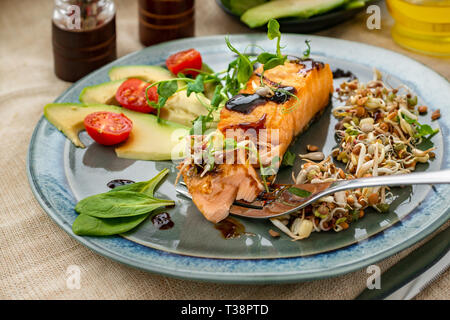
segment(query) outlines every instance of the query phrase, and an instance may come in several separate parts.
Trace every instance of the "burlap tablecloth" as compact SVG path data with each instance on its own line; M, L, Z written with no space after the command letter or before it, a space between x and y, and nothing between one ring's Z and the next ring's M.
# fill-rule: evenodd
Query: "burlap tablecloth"
M57 226L40 207L29 187L26 174L26 153L33 128L42 114L43 105L52 101L71 85L56 78L53 72L50 20L54 1L11 1L1 0L0 5L0 139L2 146L0 153L0 298L5 299L352 299L365 288L368 274L363 270L335 278L311 282L282 285L227 285L178 280L140 271L112 261L97 254L80 244ZM401 52L422 62L450 78L449 61L410 53L395 45L389 35L389 27L393 22L383 6L382 15L382 30L366 30L364 12L358 18L318 34L370 43ZM220 11L212 0L197 0L196 17L196 35L250 32L250 31ZM137 1L118 1L117 25L118 35L118 55L122 56L142 48L138 40L137 27ZM449 299L450 272L448 271L418 295L418 299ZM69 265L78 265L81 270L81 289L68 289L66 285L66 271ZM377 264L384 271L426 240ZM440 229L448 227L449 222Z

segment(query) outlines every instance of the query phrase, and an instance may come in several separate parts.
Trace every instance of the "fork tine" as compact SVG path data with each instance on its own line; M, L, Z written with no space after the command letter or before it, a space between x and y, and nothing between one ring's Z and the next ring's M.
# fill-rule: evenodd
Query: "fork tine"
M235 201L234 200L233 205L252 209L262 209L263 205L260 201L256 201L251 203L243 201ZM188 199L192 200L192 197L188 190L186 185L184 182L180 182L181 188L180 186L176 186L175 191L176 189L176 192Z
M193 200L192 199L192 198L189 192L188 191L177 186L175 189L177 193L178 193L186 198Z

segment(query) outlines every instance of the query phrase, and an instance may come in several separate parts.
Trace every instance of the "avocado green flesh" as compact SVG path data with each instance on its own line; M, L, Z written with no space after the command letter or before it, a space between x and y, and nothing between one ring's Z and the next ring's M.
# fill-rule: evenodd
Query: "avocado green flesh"
M266 0L230 0L229 3L230 10L235 14L239 15L239 16L243 14L246 11L251 8L262 4L268 1Z
M88 105L73 103L54 103L44 106L44 114L48 121L67 136L75 146L84 148L85 147L78 137L80 131L84 130L84 118L91 113L101 111L107 111L125 114L133 123L133 127L129 137L126 141L115 147L116 156L123 158L142 160L165 160L178 159L183 157L184 147L184 141L183 137L188 133L188 128L180 124L164 120L158 122L156 116L132 111L121 107L109 105Z
M112 81L92 86L85 87L80 94L79 99L81 103L88 104L101 104L114 105L119 106L119 104L115 98L116 93L121 84L126 80L121 78L120 80Z
M187 126L192 126L192 121L201 115L205 115L209 112L199 100L200 98L208 106L210 103L209 99L202 97L197 98L195 94L191 94L188 98L185 90L176 93L168 99L166 103L160 112L160 117L163 119L175 122ZM95 104L114 105L119 106L119 104L115 98L116 91L120 85L126 79L122 79L84 88L80 95L79 100L85 104Z
M349 0L278 0L276 1L271 1L247 10L241 17L242 21L252 28L261 26L266 24L270 19L274 19L286 17L296 17L307 18L314 15L322 14L346 3Z
M145 81L152 83L159 81L173 79L174 77L170 71L164 68L159 66L143 65L127 65L125 66L116 66L111 68L108 74L112 81L124 79L129 78L138 78Z

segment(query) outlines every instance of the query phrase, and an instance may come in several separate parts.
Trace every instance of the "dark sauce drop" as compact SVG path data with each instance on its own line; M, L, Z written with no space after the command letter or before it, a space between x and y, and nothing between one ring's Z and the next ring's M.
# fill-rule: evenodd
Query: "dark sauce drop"
M116 180L111 180L111 181L107 183L107 186L112 189L114 189L116 187L124 185L136 183L134 181L125 179L114 179Z
M263 97L256 93L254 94L239 94L233 97L226 102L225 106L228 110L242 113L247 114L251 113L256 107L266 102L266 98Z
M152 222L155 227L160 230L166 230L171 228L174 226L174 222L172 221L170 216L169 213L165 212L163 212L156 215L152 218Z
M337 68L337 69L333 71L333 79L344 78L349 78L352 80L357 78L353 73L353 72L346 70L348 71L345 71L341 69Z
M214 225L215 229L219 230L220 231L223 238L227 239L231 239L239 237L244 234L246 234L244 225L237 220L231 217L227 217L227 218Z
M287 92L279 91L275 91L274 95L267 100L269 100L274 102L278 104L282 104L289 100L291 97L292 96L286 93ZM284 87L279 87L279 88L292 94L295 94L296 91L294 87L288 86Z
M252 94L239 94L235 96L228 100L225 106L228 110L242 113L247 114L251 113L255 108L264 103L268 101L272 101L278 104L282 104L289 100L292 96L285 92L288 92L294 95L296 91L294 87L288 86L278 86L278 88L283 90L275 91L273 96L269 97L263 97L256 93Z
M334 80L335 79L339 78L343 78L347 77L351 79L356 79L357 77L350 71L345 71L339 68L332 72Z

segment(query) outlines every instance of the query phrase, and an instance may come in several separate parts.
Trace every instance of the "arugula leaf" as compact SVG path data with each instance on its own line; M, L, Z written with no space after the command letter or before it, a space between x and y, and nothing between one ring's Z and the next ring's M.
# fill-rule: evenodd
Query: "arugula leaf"
M78 202L75 208L76 211L81 214L85 214L100 218L113 218L134 216L148 213L160 207L174 205L174 202L170 200L163 200L154 198L142 193L130 191L118 191L114 192L108 192L88 197Z
M282 164L282 166L293 166L296 158L296 155L290 151L288 150L287 150L283 157Z
M194 82L189 82L187 85L187 96L189 97L192 92L199 93L203 93L204 91L204 76L200 74L200 75L197 76Z
M295 187L291 187L287 189L289 190L288 191L293 194L300 197L305 198L311 195L311 192Z

